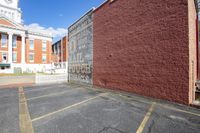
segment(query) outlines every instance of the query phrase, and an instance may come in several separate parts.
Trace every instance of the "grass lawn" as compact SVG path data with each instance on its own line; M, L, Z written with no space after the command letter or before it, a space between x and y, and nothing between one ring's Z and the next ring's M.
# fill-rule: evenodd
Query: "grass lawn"
M23 73L21 74L0 74L0 77L5 76L28 76L35 75L35 73Z
M44 73L40 72L36 74L45 75L60 75L56 73Z

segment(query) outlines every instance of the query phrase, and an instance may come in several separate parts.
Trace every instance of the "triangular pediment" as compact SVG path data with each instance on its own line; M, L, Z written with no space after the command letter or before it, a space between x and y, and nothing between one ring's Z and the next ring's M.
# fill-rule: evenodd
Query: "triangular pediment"
M8 21L2 18L0 18L0 25L8 26L11 27L15 28L17 27Z
M20 24L16 23L13 21L4 16L0 16L0 26L2 26L10 28L23 29L23 26Z

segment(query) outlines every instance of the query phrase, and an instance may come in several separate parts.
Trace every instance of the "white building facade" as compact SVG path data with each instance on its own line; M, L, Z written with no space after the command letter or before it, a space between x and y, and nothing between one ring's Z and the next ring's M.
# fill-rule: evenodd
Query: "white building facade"
M22 14L21 10L18 6L19 0L0 0L0 73L4 73L27 72L43 72L47 71L51 69L51 50L52 36L51 34L46 32L47 31L36 31L33 29L26 29L22 23L22 19L21 18Z

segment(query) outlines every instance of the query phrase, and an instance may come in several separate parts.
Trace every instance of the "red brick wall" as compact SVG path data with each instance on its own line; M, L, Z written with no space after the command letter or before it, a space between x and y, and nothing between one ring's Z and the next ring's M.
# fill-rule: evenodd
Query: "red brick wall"
M13 48L13 52L16 52L17 54L17 61L13 63L21 63L21 48L22 50L21 44L22 46L21 37L19 36L17 36L17 47L15 48Z
M65 36L62 40L63 54L63 61L68 61L68 37Z
M30 44L29 40L30 41L27 37L26 42L26 62L29 64L47 64L51 63L51 52L52 54L51 50L52 52L51 46L51 42L49 41L46 42L47 46L46 49L47 47L46 51L42 51L42 40L38 39L34 39L34 50L30 50L30 46L29 42ZM32 53L34 53L34 62L30 62L29 59L29 55L30 51ZM46 63L43 63L42 60L42 55L45 54L46 54L47 58L47 59Z
M35 52L34 59L34 63L37 64L42 64L42 40L36 39L34 39L34 54Z
M52 46L51 48L52 43L49 41L47 41L47 49L45 53L46 53L47 57L47 64L51 63L52 57L51 58L52 54L51 56L52 52Z
M139 0L114 0L114 2L107 2L94 12L94 57L93 80L94 85L104 87L132 92L147 96L188 104L189 102L189 39L188 35L189 31L188 22L188 1L186 0Z
M28 63L29 63L29 45L30 47L29 43L29 39L28 38L24 39L26 40L25 43L25 56L26 54L25 58L25 62Z

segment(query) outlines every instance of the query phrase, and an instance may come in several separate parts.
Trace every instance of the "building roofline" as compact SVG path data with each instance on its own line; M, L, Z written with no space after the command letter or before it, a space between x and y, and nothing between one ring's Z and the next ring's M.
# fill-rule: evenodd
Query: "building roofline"
M118 1L116 0L111 0L113 1L109 0L105 0L102 4L97 7L93 12L95 12L99 10L101 8L106 4L108 3L113 4L111 3Z
M52 38L53 38L52 35L47 34L35 31L33 31L30 29L29 29L25 31L27 35L34 35L43 37Z
M67 28L69 29L70 28L77 23L84 17L89 13L94 11L95 9L95 7L94 7L85 13L77 20L71 25Z
M56 44L65 38L68 39L68 36L66 35L62 37L60 37L62 38L52 44L52 46Z
M13 25L14 26L16 27L14 27L0 24L2 27L7 27L8 28L15 29L23 31L25 31L24 26L22 24L16 23L16 22L11 20L7 17L4 15L0 14L0 19L3 19L7 21Z
M16 26L21 27L22 27L24 26L20 23L15 22L17 21L12 20L5 15L0 13L0 18L4 19L9 22Z
M52 44L52 46L53 46L59 43L60 42L61 44L61 39Z
M97 7L94 11L95 12L101 8L102 7L109 2L109 0L105 0L104 2Z

